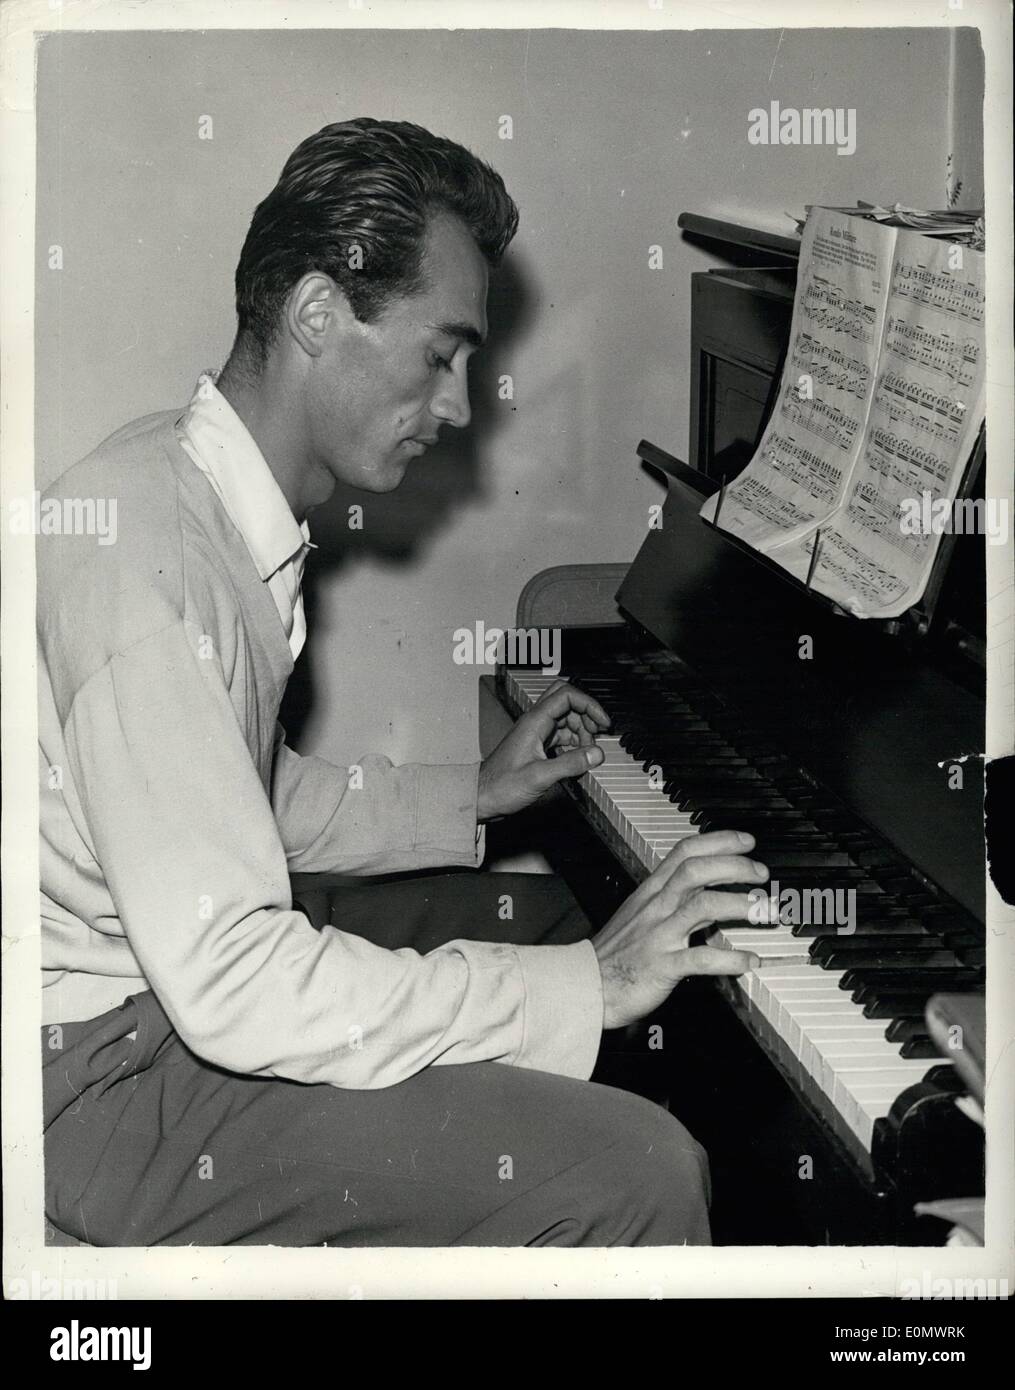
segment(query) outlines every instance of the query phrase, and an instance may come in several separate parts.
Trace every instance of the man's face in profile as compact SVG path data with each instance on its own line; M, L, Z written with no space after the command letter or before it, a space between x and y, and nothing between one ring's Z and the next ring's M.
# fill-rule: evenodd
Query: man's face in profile
M486 334L487 264L466 228L454 217L437 213L430 222L423 261L424 285L420 292L391 300L371 324L347 318L328 336L309 383L310 426L315 454L338 481L373 492L387 492L399 486L410 463L434 442L443 423L463 427L470 421L467 375L468 358Z

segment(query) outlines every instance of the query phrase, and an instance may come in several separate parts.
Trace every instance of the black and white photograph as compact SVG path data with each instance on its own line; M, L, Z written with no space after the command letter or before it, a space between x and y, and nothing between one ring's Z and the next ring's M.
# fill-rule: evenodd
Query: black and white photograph
M1015 1287L1012 1043L1015 612L1012 570L1011 45L1006 4L384 3L13 3L1 7L5 67L4 518L4 1298L79 1301L47 1356L158 1366L157 1346L102 1340L101 1300L843 1297L1004 1303ZM814 1360L961 1361L961 1341L904 1340L856 1310Z

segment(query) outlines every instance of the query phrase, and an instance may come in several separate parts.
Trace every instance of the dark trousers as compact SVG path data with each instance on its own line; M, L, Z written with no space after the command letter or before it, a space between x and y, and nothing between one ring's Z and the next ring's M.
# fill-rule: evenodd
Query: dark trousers
M434 1066L390 1089L358 1091L232 1074L200 1061L179 1039L153 994L146 991L93 1021L43 1029L47 1217L61 1229L94 1245L239 1244L294 1246L589 1246L709 1244L707 1159L699 1145L663 1108L623 1090L496 1063ZM330 889L336 922L384 946L430 950L443 942L463 937L561 944L588 936L589 925L560 881L548 876L455 873ZM513 899L513 920L500 922L496 905L504 892Z

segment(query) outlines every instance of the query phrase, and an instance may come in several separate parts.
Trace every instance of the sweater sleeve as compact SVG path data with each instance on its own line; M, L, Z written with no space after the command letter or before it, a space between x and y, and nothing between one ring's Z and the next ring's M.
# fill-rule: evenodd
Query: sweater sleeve
M371 754L344 770L318 757L298 755L284 743L284 730L278 725L270 799L291 872L326 872L362 874L419 870L447 865L479 867L485 845L481 828L477 833L477 785L479 764L435 766L409 764L396 767L386 758Z
M64 741L88 833L124 930L146 976L184 1042L207 1061L231 1070L362 1089L393 1085L431 1064L492 1060L587 1078L594 1064L602 1022L601 982L594 952L589 942L559 947L526 947L458 941L423 956L411 950L388 951L331 927L317 933L291 904L286 854L269 799L242 735L218 661L201 657L201 633L181 618L112 656L72 694L64 691ZM397 781L401 820L393 838L410 855L448 847L431 845L426 784L411 774ZM330 824L315 833L311 815L306 851L332 844ZM287 771L283 800L296 788ZM367 842L362 826L348 843Z

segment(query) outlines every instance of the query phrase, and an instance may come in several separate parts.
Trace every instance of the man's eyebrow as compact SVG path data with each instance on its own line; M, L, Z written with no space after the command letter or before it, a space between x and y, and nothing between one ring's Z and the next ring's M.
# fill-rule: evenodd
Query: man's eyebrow
M479 348L485 343L485 337L471 324L463 322L443 322L435 324L428 324L427 327L443 335L457 337L474 347Z

